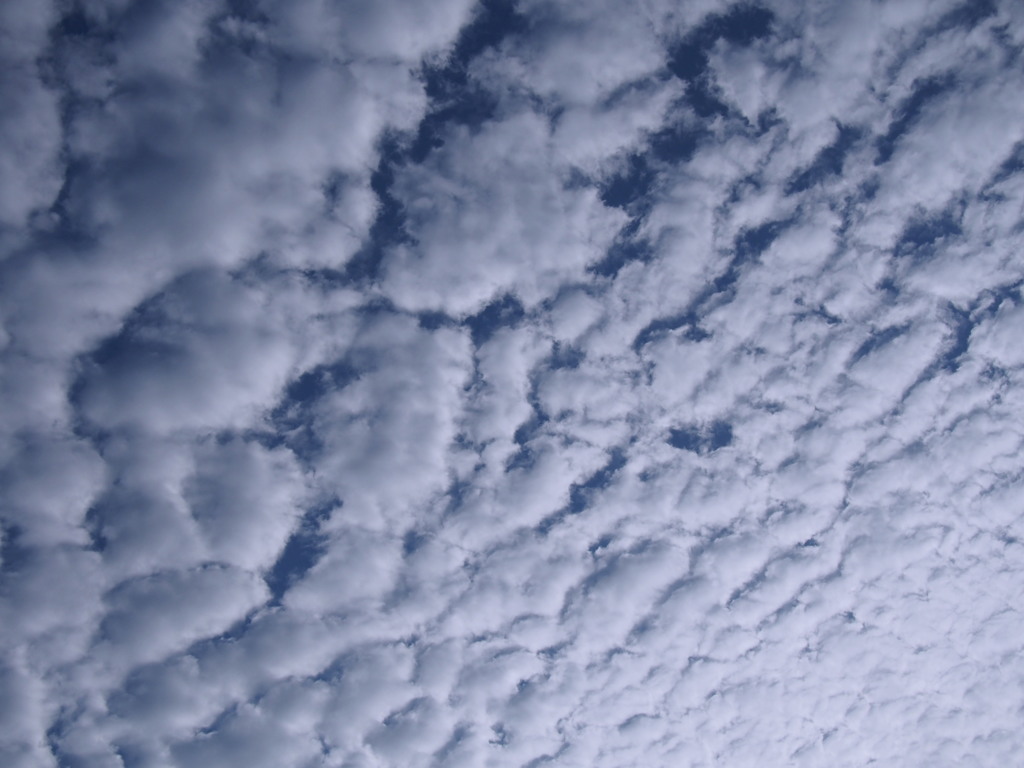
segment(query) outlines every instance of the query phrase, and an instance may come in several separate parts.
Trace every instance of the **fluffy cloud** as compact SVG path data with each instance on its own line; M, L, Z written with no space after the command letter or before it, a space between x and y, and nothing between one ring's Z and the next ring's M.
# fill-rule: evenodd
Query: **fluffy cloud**
M827 10L789 2L619 5L521 2L202 2L7 3L0 13L3 47L0 202L0 763L12 766L493 766L1009 764L1019 751L1021 522L1022 248L1021 12L1013 2L849 4Z

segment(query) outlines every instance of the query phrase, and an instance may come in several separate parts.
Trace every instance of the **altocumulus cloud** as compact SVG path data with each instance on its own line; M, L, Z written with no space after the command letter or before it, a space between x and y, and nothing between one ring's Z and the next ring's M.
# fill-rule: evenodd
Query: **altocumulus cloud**
M14 768L634 766L1008 766L1024 748L1024 521L1024 251L1024 6L1011 0L605 2L426 0L8 0L0 6L0 764Z

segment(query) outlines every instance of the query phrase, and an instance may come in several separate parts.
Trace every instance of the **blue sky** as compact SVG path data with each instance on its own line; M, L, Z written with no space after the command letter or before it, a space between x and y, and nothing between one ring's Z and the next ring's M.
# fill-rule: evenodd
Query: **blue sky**
M842 3L495 0L184 0L9 0L0 10L0 764L14 768L267 768L1010 765L1021 750L1024 529L1022 499L1024 275L1024 7L1020 3L917 0Z

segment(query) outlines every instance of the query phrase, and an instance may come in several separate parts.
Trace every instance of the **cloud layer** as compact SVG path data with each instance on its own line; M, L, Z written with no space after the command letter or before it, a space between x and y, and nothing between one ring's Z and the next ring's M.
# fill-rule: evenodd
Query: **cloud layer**
M11 768L516 766L1009 765L1021 749L1024 382L1024 172L1024 11L1016 2L795 3L571 3L495 0L79 2L12 1L0 8L0 250L0 763Z

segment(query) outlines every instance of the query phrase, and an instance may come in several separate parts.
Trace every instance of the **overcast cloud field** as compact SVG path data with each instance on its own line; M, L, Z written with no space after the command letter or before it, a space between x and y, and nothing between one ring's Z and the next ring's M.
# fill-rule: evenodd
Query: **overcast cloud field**
M1024 755L1024 7L1020 0L755 0L2 0L0 19L0 762L3 768L536 768L1011 767Z

